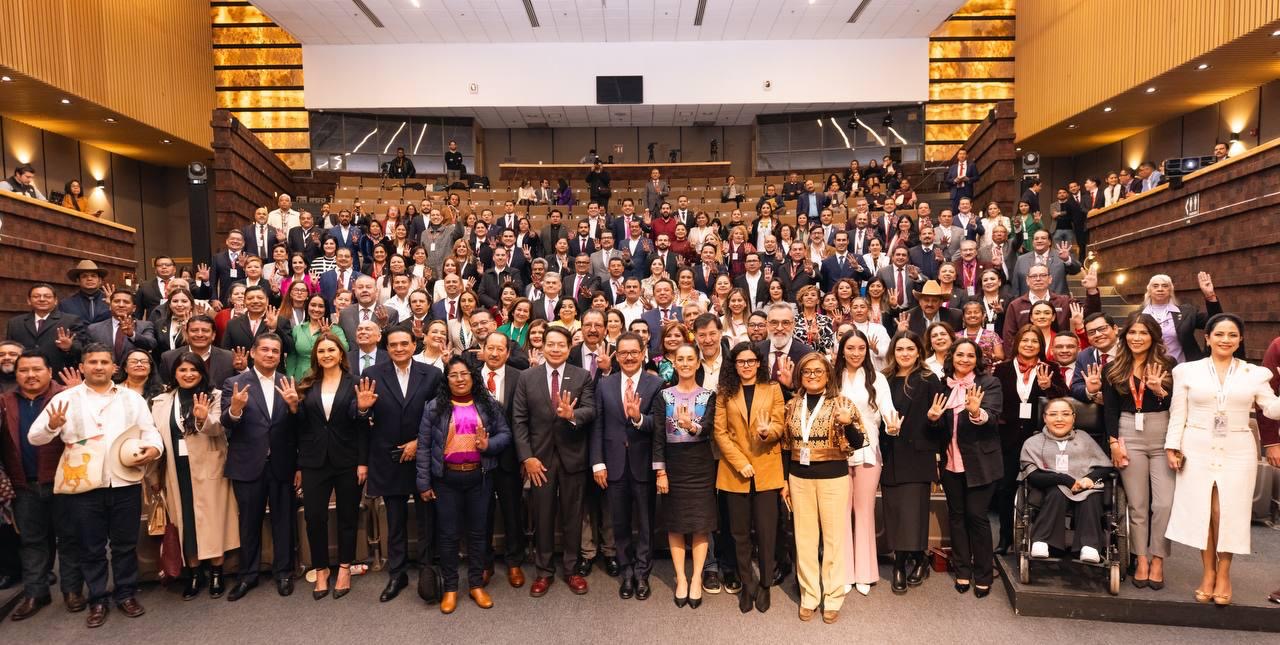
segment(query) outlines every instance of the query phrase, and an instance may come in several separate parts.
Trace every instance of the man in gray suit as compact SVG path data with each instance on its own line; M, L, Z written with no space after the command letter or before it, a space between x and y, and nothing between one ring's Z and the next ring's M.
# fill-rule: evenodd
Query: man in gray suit
M670 192L670 187L668 182L662 179L659 169L653 168L650 172L650 177L645 186L644 204L650 214L656 216L659 210L659 206L668 196Z
M906 246L896 246L892 255L890 266L884 268L879 271L878 276L884 281L887 290L891 290L893 295L891 302L895 308L903 309L915 306L915 300L913 292L921 278L918 268L908 265L909 252Z
M87 332L93 341L112 348L116 364L122 371L124 364L124 357L134 349L140 349L151 353L155 348L157 343L153 323L143 320L135 320L133 315L136 308L133 294L127 289L121 288L112 292L109 302L111 318L87 326Z
M535 598L545 595L554 578L555 568L552 558L555 542L555 522L558 508L564 545L581 544L583 497L587 480L589 438L596 412L593 383L587 370L567 364L572 339L562 327L549 327L544 338L544 364L522 372L514 394L513 425L517 457L522 463L525 476L532 486L530 501L534 512L537 573L530 592ZM573 593L580 595L588 592L587 580L574 572L578 549L563 548L563 566L566 582Z
M1050 292L1060 294L1068 294L1069 290L1066 279L1067 274L1075 275L1082 270L1082 266L1071 254L1071 243L1066 241L1060 242L1057 248L1057 254L1052 253L1052 244L1048 231L1042 229L1035 232L1033 239L1033 250L1020 256L1017 261L1011 281L1017 296L1025 295L1029 290L1026 278L1028 270L1034 265L1044 265L1049 268L1051 280Z
M606 230L600 232L600 249L591 254L591 273L602 281L608 281L610 277L608 269L609 260L615 257L619 258L623 257L622 251L615 247L614 235L612 231Z
M938 245L943 247L945 257L954 259L958 254L961 242L966 238L964 228L954 225L953 212L949 209L942 209L938 215L938 224L934 227L935 239Z
M393 308L377 304L378 289L376 281L372 276L360 275L354 283L352 289L355 302L341 311L339 315L339 325L347 339L355 339L358 323L367 320L371 320L377 323L382 330L398 322L398 312Z

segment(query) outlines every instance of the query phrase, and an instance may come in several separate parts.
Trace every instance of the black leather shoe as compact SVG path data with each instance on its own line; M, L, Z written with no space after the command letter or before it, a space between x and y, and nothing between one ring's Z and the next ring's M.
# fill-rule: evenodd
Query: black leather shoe
M768 611L771 605L770 591L770 587L761 586L757 591L755 598L755 607L758 612L763 613Z
M624 577L621 582L618 594L621 599L630 599L635 595L636 591L635 580L629 577Z
M408 581L407 574L401 573L400 575L390 579L379 597L379 602L387 602L397 597L401 590L407 587Z
M899 595L905 594L908 589L906 569L906 558L901 556L897 556L893 566L891 580L891 589L894 594Z
M237 601L245 596L249 591L257 586L258 582L239 581L228 594L228 601L233 602Z
M575 564L573 573L578 576L587 577L589 576L592 569L592 561L584 558L580 557Z
M606 557L604 564L606 574L611 577L615 577L619 576L620 570L620 566L617 557Z
M87 606L86 600L83 594L79 592L68 592L63 594L65 608L70 613L76 613L85 610Z
M722 589L720 577L716 571L706 571L702 573L702 586L705 593L712 594L719 594Z
M916 556L913 560L912 567L906 578L906 584L912 587L920 586L929 576L929 569L927 557Z
M988 596L990 592L990 587L982 587L974 586L974 596L978 598L984 598Z
M636 599L641 601L646 600L651 596L651 589L648 578L646 577L638 580L636 584Z
M677 608L683 608L688 602L688 597L681 597L674 595L673 591L673 602Z
M749 593L745 592L739 594L739 609L741 613L748 613L753 609L754 601L754 594Z
M223 574L223 570L221 566L211 567L209 579L209 593L210 597L216 599L222 597L225 591Z
M776 565L772 581L770 586L779 586L791 572L791 565L780 563Z
M957 581L954 585L955 590L961 594L967 593L969 591L971 584L970 582L961 583Z
M202 586L203 581L199 571L191 569L182 593L182 600L189 601L198 596Z
M277 579L276 583L278 594L283 597L290 596L294 590L294 585L291 577L288 576Z
M742 589L742 584L735 572L723 572L724 590L732 594L738 594Z

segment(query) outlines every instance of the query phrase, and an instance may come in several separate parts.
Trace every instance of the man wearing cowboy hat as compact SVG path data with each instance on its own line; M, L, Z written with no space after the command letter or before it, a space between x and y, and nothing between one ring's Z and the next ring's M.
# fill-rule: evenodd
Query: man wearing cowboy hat
M142 466L159 459L164 447L146 402L138 393L111 381L115 366L111 347L93 342L83 350L80 367L84 381L55 395L33 423L28 433L28 442L38 447L61 439L67 446L54 479L54 493L64 495L79 532L82 549L82 570L89 592L88 628L98 627L106 622L109 599L128 617L137 617L146 612L136 599L138 564L136 550L142 506L139 484L142 480ZM108 577L114 582L114 592L108 592Z
M67 273L68 279L79 284L79 291L61 300L58 305L60 311L78 316L87 325L106 320L111 317L111 310L106 298L113 289L109 286L104 289L103 281L107 274L107 270L98 267L92 260L83 260Z
M904 325L912 331L918 334L923 335L927 327L934 322L947 322L955 331L962 328L962 316L960 310L942 306L943 299L952 296L944 291L936 280L926 280L921 289L912 291L917 303L915 307L903 312L899 315L897 329L902 329Z

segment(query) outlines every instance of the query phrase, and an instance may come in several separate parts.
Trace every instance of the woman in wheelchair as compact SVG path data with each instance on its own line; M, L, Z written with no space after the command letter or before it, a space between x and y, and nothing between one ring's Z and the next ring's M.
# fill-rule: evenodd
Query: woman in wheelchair
M1066 399L1058 398L1047 403L1044 412L1044 430L1023 443L1020 457L1021 469L1018 479L1028 481L1032 499L1039 498L1038 511L1031 525L1031 558L1046 558L1050 556L1050 548L1067 551L1066 532L1066 519L1069 509L1073 512L1074 541L1070 550L1079 552L1081 562L1100 563L1104 538L1102 517L1104 509L1103 480L1115 470L1098 444L1087 433L1075 431L1075 411Z

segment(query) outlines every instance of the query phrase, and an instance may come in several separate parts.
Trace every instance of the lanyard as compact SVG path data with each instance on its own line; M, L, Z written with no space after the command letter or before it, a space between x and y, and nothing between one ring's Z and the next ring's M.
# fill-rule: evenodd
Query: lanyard
M1130 380L1130 387L1136 413L1142 413L1144 395L1146 387L1144 381L1140 378L1136 378L1131 373Z
M1219 380L1217 373L1212 361L1207 361L1208 369L1213 376L1216 387L1216 411L1219 413L1224 413L1226 408L1227 386L1236 370L1238 362L1233 358L1225 378Z
M821 395L814 407L811 417L808 411L807 401L800 400L800 409L801 439L803 443L808 443L811 430L813 423L819 415L822 406L825 400L825 395Z

